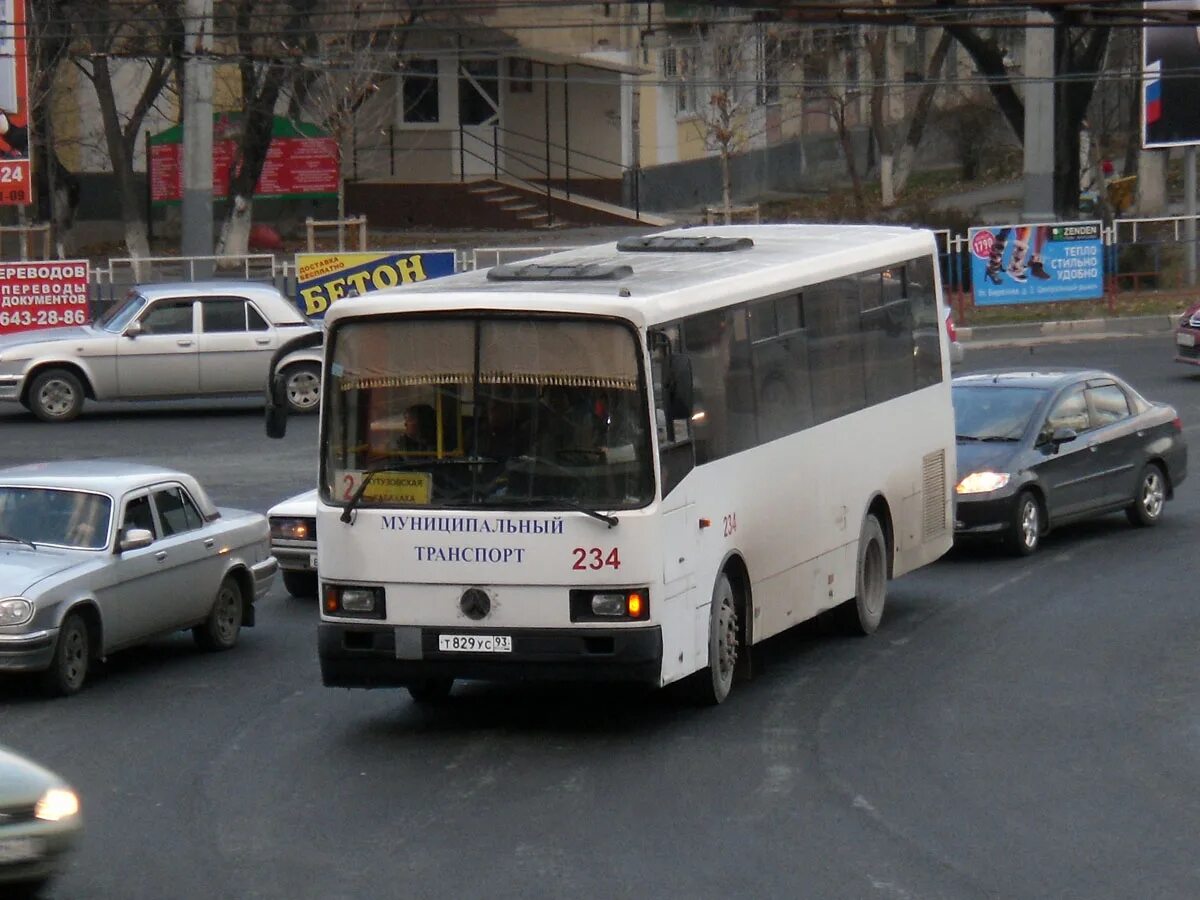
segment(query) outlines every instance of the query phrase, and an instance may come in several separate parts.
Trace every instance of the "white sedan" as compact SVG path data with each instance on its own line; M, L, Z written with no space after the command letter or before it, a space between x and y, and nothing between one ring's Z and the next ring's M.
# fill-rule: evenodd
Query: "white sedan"
M95 660L163 634L190 628L202 650L228 650L236 644L241 627L254 625L255 602L268 594L278 566L270 551L267 519L258 513L216 507L192 475L138 463L91 460L34 464L0 470L0 669L0 673L35 672L48 694L69 695L81 689Z
M45 422L67 422L79 416L86 398L98 401L214 397L263 393L274 352L299 335L321 335L321 330L269 283L218 281L138 286L91 325L41 329L0 336L0 400L17 401ZM283 377L290 412L314 412L319 404L320 348L311 346L287 355L275 368Z
M272 552L279 563L284 584L289 593L296 597L314 597L317 592L316 490L313 489L282 501L268 510Z

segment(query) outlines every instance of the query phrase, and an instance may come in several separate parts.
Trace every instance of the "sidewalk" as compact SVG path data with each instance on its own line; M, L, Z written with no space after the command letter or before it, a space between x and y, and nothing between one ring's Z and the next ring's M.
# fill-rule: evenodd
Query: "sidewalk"
M1178 324L1178 316L1160 314L1145 316L1085 319L1077 320L981 326L961 326L956 329L958 340L965 345L981 348L1055 342L1165 334L1172 333Z

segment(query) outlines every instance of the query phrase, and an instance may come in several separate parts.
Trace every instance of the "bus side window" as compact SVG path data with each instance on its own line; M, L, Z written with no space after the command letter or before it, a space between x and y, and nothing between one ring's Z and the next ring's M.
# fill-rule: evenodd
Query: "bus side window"
M942 381L941 332L945 326L939 317L932 257L924 256L907 262L904 269L906 294L910 301L914 323L914 374L915 388L919 389Z
M651 374L654 399L654 411L661 469L662 495L666 496L694 466L693 447L691 437L691 422L687 419L671 419L667 406L664 386L670 353L681 353L678 325L670 325L650 332L651 362Z

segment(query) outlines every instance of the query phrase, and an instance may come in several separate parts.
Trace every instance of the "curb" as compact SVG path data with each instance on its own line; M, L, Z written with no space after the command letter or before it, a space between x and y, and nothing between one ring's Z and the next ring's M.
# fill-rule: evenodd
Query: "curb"
M962 326L956 328L958 340L964 343L1000 342L1014 340L1050 340L1162 334L1174 332L1179 320L1177 315L1159 314L1148 316L1102 318L1002 325L974 326Z

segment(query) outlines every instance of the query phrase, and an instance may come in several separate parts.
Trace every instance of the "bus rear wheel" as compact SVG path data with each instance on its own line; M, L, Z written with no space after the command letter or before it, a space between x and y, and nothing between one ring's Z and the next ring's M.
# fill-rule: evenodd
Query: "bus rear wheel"
M723 702L731 692L740 646L737 600L728 577L722 572L714 585L710 615L708 650L709 666L691 676L692 698L701 705L714 706Z
M886 600L888 572L888 555L886 538L878 520L874 515L866 515L860 535L856 572L856 596L842 604L839 610L842 622L854 634L869 635L875 632L881 621Z

